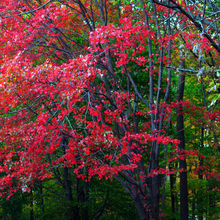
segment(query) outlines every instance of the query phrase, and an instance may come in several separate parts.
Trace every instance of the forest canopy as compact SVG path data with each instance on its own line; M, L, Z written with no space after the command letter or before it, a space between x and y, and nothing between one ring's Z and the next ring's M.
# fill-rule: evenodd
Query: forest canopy
M220 4L214 0L26 0L6 0L0 2L0 218L5 219L73 219L77 220L96 219L138 219L142 220L169 219L219 219L219 141L220 59L219 22Z

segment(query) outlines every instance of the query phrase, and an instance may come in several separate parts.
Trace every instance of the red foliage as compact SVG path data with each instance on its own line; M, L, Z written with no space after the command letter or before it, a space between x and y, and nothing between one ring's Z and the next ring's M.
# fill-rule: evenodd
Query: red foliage
M132 112L131 107L137 95L137 91L128 91L121 88L121 83L118 79L118 75L126 77L130 74L134 74L134 66L141 69L142 73L149 73L149 77L158 75L159 64L163 62L165 67L170 63L169 58L165 55L161 58L158 53L146 55L149 40L158 48L167 47L171 40L175 40L178 34L171 35L165 34L156 40L156 31L141 21L136 22L134 19L127 17L120 19L120 26L115 24L101 25L90 31L77 26L73 31L85 37L89 36L89 43L83 43L83 49L79 49L75 38L65 44L72 43L72 53L64 51L59 46L63 39L62 28L70 29L76 16L70 8L58 6L53 2L39 9L39 5L35 4L32 10L34 14L25 13L31 9L21 1L9 0L1 7L0 12L4 14L1 24L2 33L0 43L1 51L0 111L0 136L2 144L0 152L0 173L1 171L0 192L10 191L9 196L21 188L26 192L36 179L42 180L51 175L52 166L60 166L75 167L74 172L78 177L91 179L95 174L99 178L112 178L118 174L136 170L144 157L144 166L148 166L151 156L151 149L152 143L159 145L171 145L178 155L169 161L185 158L188 154L194 155L194 151L178 152L179 141L164 134L166 129L165 125L161 130L156 129L161 121L168 120L173 109L178 108L178 103L166 103L152 104L137 112ZM186 42L185 47L191 49L195 42L203 46L199 47L207 52L211 49L207 38L200 38L198 34L183 33ZM202 108L183 102L186 111L199 111L205 119L219 119L219 115L215 113L208 113ZM138 177L144 182L146 177L160 174L169 175L174 172L166 168L158 168ZM140 115L145 120L139 128L135 129L135 122L132 118ZM68 60L60 64L54 61L54 57ZM156 120L150 122L148 118L159 115ZM115 71L111 68L112 62L115 66ZM70 35L71 31L67 30L66 35ZM159 13L163 8L157 7ZM153 91L157 94L160 88ZM156 124L153 130L151 123ZM154 67L148 64L154 62ZM129 11L131 6L124 9ZM170 83L166 77L165 82ZM76 10L80 9L72 5ZM52 159L48 161L48 155ZM167 14L167 10L163 12Z

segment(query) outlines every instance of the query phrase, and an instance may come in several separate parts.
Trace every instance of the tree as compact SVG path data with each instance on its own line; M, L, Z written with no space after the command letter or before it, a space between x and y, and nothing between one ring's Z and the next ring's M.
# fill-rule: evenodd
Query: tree
M1 113L1 171L2 175L0 186L2 193L9 197L19 190L30 191L36 182L42 181L53 176L66 192L65 196L72 205L68 211L72 219L79 219L79 205L73 206L73 182L76 181L78 202L88 202L88 182L95 177L99 179L117 179L134 201L140 219L159 219L165 198L166 176L180 173L181 219L188 219L187 182L187 156L203 156L198 152L184 148L183 114L193 108L201 112L201 118L211 118L212 130L219 119L219 112L184 102L183 98L184 72L190 72L202 75L206 66L217 66L213 59L219 52L216 18L217 8L211 1L200 2L194 1L195 6L185 1L141 1L136 2L116 1L36 1L32 0L26 1L9 0L0 8L2 36L1 44L2 52L0 109ZM191 69L190 60L185 56L184 65L179 67L180 56L175 54L184 52L193 54L198 60L201 69ZM167 131L172 122L177 128L179 138L171 136ZM172 73L173 69L180 75L177 93L177 102L173 97L177 76ZM180 160L180 169L169 169L171 162ZM173 109L177 111L177 123L171 118ZM89 214L85 210L83 218L87 219ZM213 171L207 175L216 176ZM161 188L165 189L161 196ZM182 209L184 203L186 209Z

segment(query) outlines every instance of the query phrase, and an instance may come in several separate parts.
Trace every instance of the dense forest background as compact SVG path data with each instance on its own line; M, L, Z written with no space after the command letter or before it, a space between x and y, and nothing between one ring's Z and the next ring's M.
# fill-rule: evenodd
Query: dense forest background
M0 219L7 220L38 220L137 219L143 220L164 219L199 220L220 218L219 187L219 139L220 61L219 20L220 6L218 0L44 0L5 0L0 3Z

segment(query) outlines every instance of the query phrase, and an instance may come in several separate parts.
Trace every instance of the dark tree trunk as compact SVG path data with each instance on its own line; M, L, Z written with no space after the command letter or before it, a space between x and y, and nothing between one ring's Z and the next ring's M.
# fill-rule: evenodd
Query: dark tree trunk
M64 179L66 194L67 199L69 203L68 204L68 215L67 220L77 220L78 218L78 209L77 207L73 207L73 202L74 202L72 194L72 183L69 177L69 168L65 167L63 168L64 170Z
M150 220L149 207L150 209L150 193L147 197L146 192L146 191L144 188L140 189L140 184L139 186L135 184L131 183L131 181L125 181L118 177L115 177L117 181L119 181L127 192L129 193L136 207L137 212L139 216L139 220ZM148 186L150 182L150 178L148 178L145 180L147 184Z
M203 220L203 199L202 192L203 194L202 190L199 189L198 194L199 198L197 202L198 212L199 213L198 220ZM201 148L205 147L204 146L204 125L202 125L201 132ZM200 167L203 166L203 158L199 157L199 165ZM203 178L202 172L200 170L198 174L199 180L202 180Z
M187 177L187 168L186 159L185 159L179 161L180 175L180 219L183 220L187 220L188 218L188 196ZM177 125L178 139L180 140L180 144L179 145L180 151L185 151L185 144L184 127L183 108L182 104L180 103L179 103L177 109ZM185 76L182 72L181 76L180 74L178 80L177 97L177 101L180 102L183 101L184 90L185 82ZM183 62L183 68L185 67L184 60ZM184 152L180 153L184 155Z
M159 219L159 202L160 194L159 179L159 175L155 175L152 179L152 184L151 189L152 189L151 193L151 197L152 219Z
M214 213L213 209L217 208L216 207L216 195L214 191L213 190L214 186L215 188L215 184L213 184L213 180L215 179L210 178L209 181L209 194L210 192L209 197L209 218L211 219L215 219L213 215L214 215Z
M137 193L137 192L135 193L136 190L135 189L133 195L132 195L137 211L139 216L139 220L150 220L149 214L147 210L146 198L145 200L144 197L141 193Z
M149 191L150 203L151 215L151 219L159 219L159 208L160 190L160 182L159 175L154 175L154 176L150 178ZM152 145L151 158L150 167L149 172L151 173L153 171L158 169L158 162L159 154L158 156L159 150L159 145L155 142L154 141Z
M72 182L70 178L69 172L69 168L65 166L63 169L64 177L64 185L66 193L66 197L69 203L68 204L67 213L68 211L68 217L65 218L68 220L76 220L80 219L78 217L79 211L78 206L75 206L74 208L73 204L74 202L72 194ZM64 136L63 136L61 144L63 152L63 156L66 152L66 150L68 146L68 141L66 137Z
M137 195L135 199L135 205L138 212L139 218L141 220L148 220L149 218L146 214L145 208L146 210L145 206L144 208L143 200L140 195Z
M171 201L171 208L173 215L175 215L176 209L177 198L176 197L176 192L175 188L176 178L175 174L170 174L170 185ZM172 218L172 220L175 220L175 218ZM173 167L169 167L170 169Z
M84 220L88 220L89 218L88 207L87 203L88 205L88 182L86 182L78 178L77 179L77 183L76 187L77 193L77 200L80 205L82 205L83 208L80 209L80 219Z

